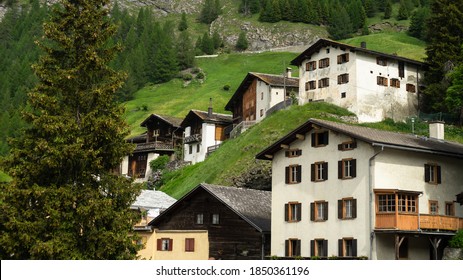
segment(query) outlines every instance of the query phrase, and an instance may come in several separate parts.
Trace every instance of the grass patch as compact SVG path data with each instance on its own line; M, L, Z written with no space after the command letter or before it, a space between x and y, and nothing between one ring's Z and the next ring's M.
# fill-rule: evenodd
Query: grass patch
M202 182L223 185L232 185L234 177L238 176L244 172L264 163L255 160L255 155L294 129L306 121L310 118L319 118L337 120L336 116L354 115L342 108L326 103L309 103L302 106L293 106L289 109L276 112L251 128L237 138L225 141L221 147L203 162L187 167L169 174L161 190L178 199Z

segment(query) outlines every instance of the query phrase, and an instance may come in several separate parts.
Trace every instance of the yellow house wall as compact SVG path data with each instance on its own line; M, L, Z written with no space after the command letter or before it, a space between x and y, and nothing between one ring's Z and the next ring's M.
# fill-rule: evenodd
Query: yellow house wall
M155 230L151 233L146 232L138 233L141 237L146 237L145 247L138 252L139 259L169 260L207 260L209 257L209 249L208 232L205 230L194 230L190 231L172 230L167 231ZM157 251L157 240L162 238L168 238L173 240L173 244L172 251ZM194 238L195 242L194 252L185 252L185 238Z

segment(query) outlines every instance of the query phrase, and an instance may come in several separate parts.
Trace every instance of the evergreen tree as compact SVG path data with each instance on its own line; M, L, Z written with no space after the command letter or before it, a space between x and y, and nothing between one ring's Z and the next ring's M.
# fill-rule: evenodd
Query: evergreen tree
M136 216L129 208L139 192L126 178L114 174L113 170L118 167L122 159L133 148L124 139L129 133L122 116L123 108L115 103L115 92L123 83L123 75L107 67L118 48L107 45L115 30L108 17L108 0L81 0L77 1L64 1L62 5L55 8L52 18L43 25L45 38L39 42L44 54L34 68L40 82L30 93L28 101L30 110L25 113L25 119L30 125L20 137L13 141L11 153L1 165L8 174L13 177L13 182L0 185L0 248L1 258L28 259L133 259L136 255L137 247L134 243L136 237L131 235Z
M281 13L279 7L278 1L276 0L266 0L262 10L260 14L259 21L265 22L269 22L273 23L277 22L281 20Z
M216 1L210 0L205 0L204 4L201 11L199 19L201 23L209 24L216 20L217 18L221 13L221 8L219 0L214 0Z
M189 35L188 30L187 30L180 32L177 44L177 58L180 69L185 69L193 67L195 64L195 50Z
M239 12L244 14L245 16L249 16L256 13L260 12L261 7L260 6L260 1L258 0L241 0L241 2L239 8Z
M360 29L365 25L366 21L366 14L362 4L360 0L352 0L347 7L347 11L352 24L353 29L352 31L354 32Z
M376 12L376 3L372 0L363 0L363 3L364 9L368 18L374 17Z
M407 5L405 0L401 0L397 16L398 21L399 20L404 20L408 19L409 15L409 9L408 5Z
M428 65L427 70L425 73L424 80L426 86L422 102L422 110L426 112L439 111L443 111L447 108L444 103L445 94L449 85L446 75L453 65L459 65L463 60L463 55L461 47L463 40L463 5L463 1L441 0L435 0L431 2L431 14L427 23L427 41L429 42L426 48L426 57L425 61Z
M410 26L408 32L409 35L418 38L422 40L425 40L426 32L425 33L426 26L426 22L430 15L430 12L428 8L418 8L412 15L410 22Z
M202 38L201 47L201 49L205 54L210 55L214 54L215 49L214 48L214 44L213 39L209 36L208 32L205 32Z
M452 71L449 75L451 81L451 85L447 90L445 99L445 103L449 111L449 112L458 114L459 120L459 124L463 126L463 63L462 63Z
M390 19L392 15L392 4L390 0L388 0L385 2L384 9L384 19Z
M243 30L239 35L237 42L235 46L237 50L242 51L246 50L248 47L248 41L246 37L246 34Z
M339 40L347 38L351 36L352 28L352 24L349 16L345 8L340 6L340 7L334 9L332 12L330 23L328 30L331 38L335 40Z
M186 17L186 15L183 11L181 18L181 20L178 26L178 30L180 31L184 31L184 30L188 29L188 23Z
M219 34L217 30L215 31L214 32L212 38L213 43L214 47L215 51L216 50L223 46L223 42L222 39Z

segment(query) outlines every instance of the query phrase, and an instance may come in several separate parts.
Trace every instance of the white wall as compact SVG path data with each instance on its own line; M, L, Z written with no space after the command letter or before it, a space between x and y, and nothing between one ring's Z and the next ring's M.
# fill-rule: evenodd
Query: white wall
M215 124L207 123L202 123L202 139L200 143L197 142L189 144L184 144L184 161L191 161L193 164L204 161L206 157L208 147L220 144L223 141L215 141ZM188 126L185 131L185 136L189 136L190 131ZM189 146L191 145L193 146L192 150L192 154L189 153ZM201 149L197 152L197 144L199 144ZM188 135L187 133L188 130Z

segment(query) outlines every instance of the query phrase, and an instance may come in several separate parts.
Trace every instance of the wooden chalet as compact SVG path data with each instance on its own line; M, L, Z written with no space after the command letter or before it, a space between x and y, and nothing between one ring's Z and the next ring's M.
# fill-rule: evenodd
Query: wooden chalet
M207 230L208 234L209 258L230 260L237 259L249 260L254 259L262 259L270 254L271 192L266 191L220 186L202 183L179 200L149 223L156 231L194 231Z

